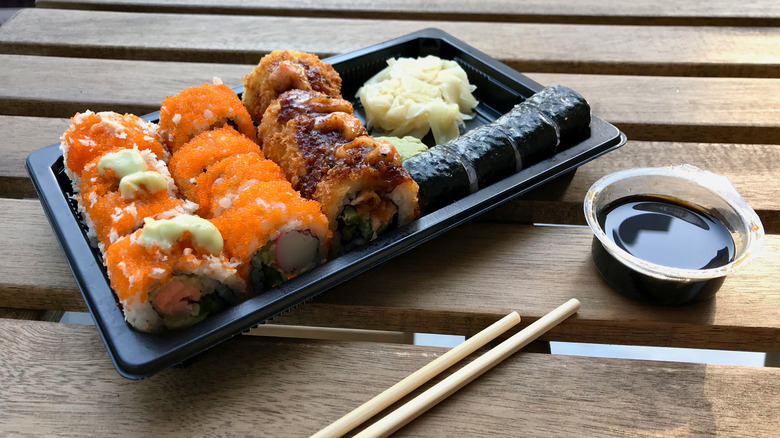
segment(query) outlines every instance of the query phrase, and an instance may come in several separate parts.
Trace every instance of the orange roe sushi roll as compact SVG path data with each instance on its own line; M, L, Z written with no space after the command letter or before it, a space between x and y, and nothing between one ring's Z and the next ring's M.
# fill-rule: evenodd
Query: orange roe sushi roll
M188 199L193 198L196 184L196 177L200 175L216 162L233 155L248 153L253 153L263 157L259 146L245 137L230 126L226 125L221 128L201 133L185 144L174 153L169 163L169 167L174 180L179 189L182 196Z
M197 213L200 217L210 218L232 205L232 199L236 197L239 192L257 182L264 182L276 180L284 180L285 176L281 169L273 161L265 159L255 153L246 153L232 156L224 159L208 167L208 169L195 178L195 189L191 201L199 205Z
M278 96L291 89L310 90L316 91L332 97L340 97L341 85L341 78L331 65L323 62L314 54L288 50L284 51L278 50L270 53L262 58L257 65L243 80L245 88L242 97L242 101L254 121L259 124L265 111Z
M182 215L168 220L156 221L147 219L143 228L118 240L107 249L105 259L111 286L120 301L127 322L136 329L147 332L155 332L165 329L177 329L197 323L209 315L247 298L246 283L238 276L237 263L226 258L222 252L223 242L217 229L210 222L195 216Z
M240 268L242 277L248 277L255 293L284 281L314 267L326 257L331 235L327 219L320 210L320 205L316 202L304 199L294 190L288 181L282 179L277 181L257 182L239 192L231 201L231 205L211 220L224 237L226 255L241 262Z
M167 96L164 100L161 107L159 124L160 128L160 138L172 154L198 134L223 125L227 123L233 124L240 132L252 141L256 141L256 130L249 114L233 90L220 82L214 85L206 83L202 85L188 88L173 96Z
M102 252L116 240L133 232L143 225L144 218L163 219L194 211L196 204L189 202L185 202L175 197L175 186L164 163L156 159L151 152L134 149L124 149L116 152L111 152L95 159L84 167L78 195L79 207L91 232L98 241L98 245Z
M65 171L73 182L75 187L79 184L81 175L85 165L104 154L115 150L135 148L152 152L159 159L167 160L167 153L158 140L158 125L147 122L137 116L129 114L122 115L112 112L105 112L95 113L90 110L71 117L71 125L60 138L61 142L60 147L63 153L65 164Z

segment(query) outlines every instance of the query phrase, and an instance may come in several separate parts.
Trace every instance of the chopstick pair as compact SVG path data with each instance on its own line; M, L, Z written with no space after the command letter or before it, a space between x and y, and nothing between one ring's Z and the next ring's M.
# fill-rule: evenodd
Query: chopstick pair
M382 437L390 435L444 399L458 390L579 310L580 302L575 299L571 299L451 375L359 433L355 437ZM429 380L520 322L520 317L515 311L503 318L423 367L325 428L314 434L311 438L339 437L345 434L394 403Z

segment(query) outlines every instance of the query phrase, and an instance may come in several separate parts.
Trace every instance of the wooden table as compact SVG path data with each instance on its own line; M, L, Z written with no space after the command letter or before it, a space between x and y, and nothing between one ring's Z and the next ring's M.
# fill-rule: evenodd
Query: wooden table
M512 310L519 310L525 326L572 296L583 302L581 312L543 337L547 340L780 352L780 88L780 3L773 1L665 1L648 2L452 0L373 2L369 1L149 0L39 0L35 9L25 9L0 28L0 246L0 435L230 435L293 436L313 433L446 350L442 348L372 342L297 340L243 336L226 341L190 367L169 369L145 381L129 381L116 374L94 327L56 323L62 311L85 311L85 306L24 170L23 161L32 150L55 142L75 112L90 109L142 114L156 110L164 96L218 76L235 86L264 53L281 48L305 50L327 57L427 27L439 27L544 84L561 83L579 91L591 102L594 113L616 124L630 139L627 145L580 168L570 182L549 184L366 274L277 319L275 324L471 335ZM687 435L776 436L780 426L780 373L779 369L573 357L526 352L514 356L398 432L402 436L683 436ZM715 300L681 308L659 308L631 301L613 292L598 275L590 258L590 232L587 228L534 226L530 223L584 224L581 203L587 188L598 178L620 168L689 163L729 177L762 219L768 234L764 254L747 268L729 277Z

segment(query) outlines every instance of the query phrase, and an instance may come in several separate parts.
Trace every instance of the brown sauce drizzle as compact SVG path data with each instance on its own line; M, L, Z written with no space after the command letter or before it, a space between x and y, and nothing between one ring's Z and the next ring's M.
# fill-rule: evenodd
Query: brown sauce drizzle
M361 173L366 171L365 167L370 167L369 172L376 172L382 176L389 190L410 178L407 172L401 167L400 158L395 150L387 143L377 141L370 137L358 119L351 114L352 106L347 100L328 97L316 92L296 90L287 93L280 98L280 109L276 118L282 125L295 118L296 123L296 140L306 168L306 173L299 177L295 188L305 197L310 198L316 190L318 183L328 175L335 176L356 172Z

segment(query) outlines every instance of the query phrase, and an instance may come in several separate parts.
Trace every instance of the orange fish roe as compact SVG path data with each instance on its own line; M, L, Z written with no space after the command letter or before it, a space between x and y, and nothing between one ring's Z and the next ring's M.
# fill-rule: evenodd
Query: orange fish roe
M211 220L223 236L225 253L231 257L239 260L246 266L258 250L270 240L275 239L285 232L296 230L308 230L320 240L320 252L323 258L327 250L327 242L333 234L329 231L327 219L320 210L320 206L317 202L303 199L286 180L273 181L256 183L240 192L230 207Z
M196 177L194 196L190 200L199 205L198 215L207 218L212 217L216 212L227 207L226 203L240 191L255 182L262 182L285 179L285 175L275 162L265 159L254 153L236 155L226 158L210 166L207 170Z
M249 114L234 91L224 84L214 85L205 83L202 85L185 89L173 96L167 96L163 101L160 113L160 136L162 140L168 147L171 153L175 152L192 138L202 132L217 126L221 126L227 122L232 122L242 134L254 142L256 138L255 127Z
M105 262L110 280L111 286L120 300L124 302L133 299L139 302L147 302L148 294L156 284L163 284L168 281L173 273L178 258L172 255L180 253L183 249L178 241L170 250L164 251L158 246L153 246L150 250L135 241L143 230L139 229L132 235L119 240L108 248L105 255Z
M100 243L106 248L118 239L131 233L143 225L143 219L148 216L157 219L165 218L190 211L193 207L185 206L184 202L174 197L166 190L162 190L152 193L145 192L140 196L133 198L123 198L118 189L118 180L114 177L112 169L106 168L106 176L99 174L97 163L101 158L98 157L85 167L78 196L80 205L90 221ZM148 170L156 170L153 165L148 163Z
M227 157L239 154L252 153L263 156L259 146L240 134L230 126L226 125L221 128L200 133L174 153L169 163L171 174L182 195L187 198L194 197L196 178L213 164Z
M140 150L149 150L157 157L161 159L167 159L167 154L157 138L157 125L149 123L134 115L130 114L121 115L113 112L104 112L96 113L88 111L71 117L71 125L61 137L61 146L67 168L75 176L80 176L85 165L94 159L103 155L108 152L136 147Z
M206 252L201 252L185 237L172 243L171 248L163 249L155 244L148 248L136 241L143 230L139 229L132 234L117 241L106 250L105 259L111 286L123 304L134 301L140 303L146 302L155 288L168 282L174 274L203 272L218 269L225 271L220 276L227 278L236 274L235 265L220 255L213 255Z

